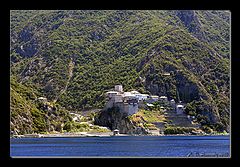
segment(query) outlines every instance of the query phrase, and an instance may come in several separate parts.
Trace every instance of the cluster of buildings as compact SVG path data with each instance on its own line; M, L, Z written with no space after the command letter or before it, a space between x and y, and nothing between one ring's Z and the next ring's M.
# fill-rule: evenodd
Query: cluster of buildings
M145 102L146 102L147 106L152 106L154 105L150 103L152 103L157 101L161 101L162 103L169 104L174 108L176 108L176 112L179 114L183 113L184 108L183 105L176 105L176 104L173 98L169 103L167 96L159 96L161 97L154 95L142 94L137 91L124 92L123 89L122 85L115 85L115 87L114 91L108 91L106 94L107 99L107 103L105 109L111 108L114 107L118 107L122 113L123 111L129 115L135 114L138 110L139 106L145 105L142 103Z
M114 91L110 91L106 93L107 97L107 101L106 108L119 107L120 111L127 113L129 114L127 115L131 115L137 112L138 110L139 99L140 100L148 99L147 98L148 96L144 94L140 94L140 93L136 91L128 92L124 92L123 89L122 85L116 85Z

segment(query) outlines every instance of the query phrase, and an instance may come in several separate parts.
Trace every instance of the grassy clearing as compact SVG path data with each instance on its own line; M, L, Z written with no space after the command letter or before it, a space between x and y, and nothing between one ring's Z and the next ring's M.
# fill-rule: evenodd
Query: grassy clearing
M152 123L157 122L162 122L166 121L166 120L162 112L160 111L156 111L144 110L142 109L137 112L137 113L130 116L129 115L130 120L131 120L139 126L142 126L150 130L155 130L159 129Z
M140 110L138 111L140 112L136 113L136 117L140 117L139 116L143 118L145 121L150 123L157 122L162 122L166 121L166 120L162 112L160 111L156 111L144 110Z

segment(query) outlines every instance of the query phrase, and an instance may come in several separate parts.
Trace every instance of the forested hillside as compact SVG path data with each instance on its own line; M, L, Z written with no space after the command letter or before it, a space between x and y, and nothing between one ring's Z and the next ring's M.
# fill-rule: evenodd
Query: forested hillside
M32 131L44 131L55 128L68 121L68 111L80 111L104 107L105 100L104 93L112 88L117 84L122 84L125 90L137 90L142 93L146 93L158 95L166 95L169 99L173 98L177 101L182 101L187 104L186 111L196 116L201 124L211 126L217 126L219 130L229 130L230 104L230 11L185 11L125 10L117 11L113 10L51 11L23 11L13 10L10 17L11 65L11 130L17 129L21 131L26 126L34 127ZM42 108L38 101L38 97L46 97L51 110ZM53 108L58 112L54 115L58 120L53 124L54 117L52 112ZM50 121L49 126L46 128L46 121ZM163 75L170 72L170 76Z

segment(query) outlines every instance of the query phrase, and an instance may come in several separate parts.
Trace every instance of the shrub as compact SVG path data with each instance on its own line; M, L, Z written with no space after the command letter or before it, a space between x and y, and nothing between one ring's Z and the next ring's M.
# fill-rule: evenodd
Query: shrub
M212 133L214 131L208 126L203 126L201 129L206 133Z
M219 122L214 125L214 129L218 132L223 132L225 127L221 122Z
M72 122L68 121L64 124L63 129L63 130L70 131L71 131L71 130L73 126Z
M195 102L190 102L192 103L187 103L185 110L185 112L189 115L194 116L196 112L196 107L194 103Z
M191 133L194 129L195 128L180 127L168 127L164 129L164 134L180 134Z
M150 130L157 130L156 126L154 124L150 123L144 123L144 127L149 129Z

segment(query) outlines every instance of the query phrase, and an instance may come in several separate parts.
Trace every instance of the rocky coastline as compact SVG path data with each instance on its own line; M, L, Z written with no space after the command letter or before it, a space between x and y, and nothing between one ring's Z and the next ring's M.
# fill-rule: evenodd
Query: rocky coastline
M81 132L77 133L65 133L47 134L33 134L15 135L11 136L11 138L55 138L60 137L58 138L71 137L104 137L121 136L227 136L231 134L227 133L224 134L222 133L216 134L200 134L196 135L192 134L121 134L113 135L113 133L112 132L94 133Z

